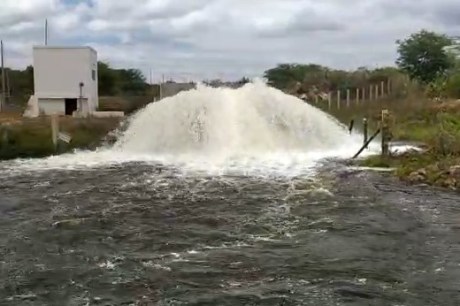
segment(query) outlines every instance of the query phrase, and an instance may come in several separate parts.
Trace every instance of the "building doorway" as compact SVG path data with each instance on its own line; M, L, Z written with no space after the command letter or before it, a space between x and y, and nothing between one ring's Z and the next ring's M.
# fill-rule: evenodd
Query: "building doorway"
M65 99L65 115L69 115L71 116L77 109L77 99Z

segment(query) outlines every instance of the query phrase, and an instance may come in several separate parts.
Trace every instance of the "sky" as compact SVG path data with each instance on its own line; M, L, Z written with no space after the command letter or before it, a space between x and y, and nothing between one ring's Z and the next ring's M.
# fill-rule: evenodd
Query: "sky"
M0 38L4 41L7 66L21 69L32 63L32 46L43 44L45 18L49 23L49 45L69 46L82 45L93 46L98 52L99 60L105 61L117 68L137 68L154 81L163 78L184 81L220 78L227 80L237 79L243 76L254 77L261 76L264 71L280 63L315 63L342 69L352 69L363 66L371 68L393 65L397 56L395 41L423 29L460 36L460 0L455 0L1 0L0 19Z

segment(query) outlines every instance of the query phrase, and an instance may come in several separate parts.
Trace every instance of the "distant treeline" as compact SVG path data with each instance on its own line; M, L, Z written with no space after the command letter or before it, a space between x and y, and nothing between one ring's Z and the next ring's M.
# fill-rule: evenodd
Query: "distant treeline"
M136 69L115 69L110 67L108 63L98 62L99 96L138 96L151 95L154 88L147 84L144 76L140 70ZM33 67L29 66L23 70L18 70L7 68L5 69L6 75L6 87L9 91L7 94L11 103L23 103L27 102L28 97L33 94L34 88ZM0 88L2 86L0 78Z
M141 71L137 69L113 69L107 63L99 62L98 67L99 95L104 96L121 96L125 95L132 96L141 96L147 94L150 87Z
M111 67L108 63L102 62L98 62L98 79L99 95L102 97L139 97L160 98L160 88L159 84L152 84L147 83L146 78L139 69L116 69ZM7 96L10 104L22 104L26 103L28 99L34 92L34 70L33 66L29 66L23 70L17 70L9 68L5 68L6 74L6 87L8 90ZM202 83L215 87L221 86L236 87L243 85L250 81L246 77L234 82L225 82L217 79L205 81ZM0 92L2 87L1 78L0 79ZM176 83L170 80L165 83Z
M381 84L379 83L405 79L403 74L398 68L389 67L370 70L364 67L359 68L354 71L337 70L315 64L279 64L277 67L267 70L264 75L270 85L279 89L291 92L296 90L296 93L325 93L339 90L344 91L348 89L366 88L371 84Z
M407 39L396 41L398 56L395 67L387 67L375 69L369 69L362 67L352 71L337 70L315 64L284 63L266 71L264 75L270 85L291 93L309 93L326 92L350 89L365 88L369 85L385 82L391 82L392 95L407 95L408 86L433 98L460 98L460 38L452 37L422 29L420 32L412 34Z

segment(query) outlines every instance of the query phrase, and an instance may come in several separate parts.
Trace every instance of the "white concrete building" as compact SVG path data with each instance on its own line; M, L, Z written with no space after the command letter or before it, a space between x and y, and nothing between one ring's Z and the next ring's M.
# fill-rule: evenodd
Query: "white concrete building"
M97 52L93 49L89 47L67 47L45 46L35 46L33 50L34 84L34 95L30 98L27 109L24 116L35 117L41 114L46 114L75 115L86 116L96 111L99 104L98 97L98 82L97 59Z

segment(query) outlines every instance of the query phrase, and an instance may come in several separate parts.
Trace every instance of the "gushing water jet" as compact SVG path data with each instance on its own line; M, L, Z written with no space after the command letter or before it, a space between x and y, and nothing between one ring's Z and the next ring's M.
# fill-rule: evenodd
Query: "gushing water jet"
M270 87L260 82L247 84L239 89L219 88L212 88L201 85L194 89L149 105L131 118L128 128L113 147L116 151L160 155L190 155L211 158L218 156L224 157L250 156L255 157L268 154L331 153L339 149L352 146L357 147L357 139L349 135L347 129L332 117L297 98Z

